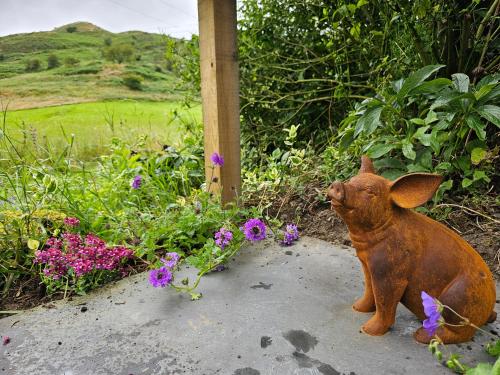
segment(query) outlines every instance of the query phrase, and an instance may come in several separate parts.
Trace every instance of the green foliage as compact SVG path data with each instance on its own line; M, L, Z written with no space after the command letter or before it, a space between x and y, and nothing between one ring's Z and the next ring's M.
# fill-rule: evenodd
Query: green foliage
M0 194L0 290L6 291L17 278L29 276L37 272L32 263L34 250L60 231L61 221L66 215L79 218L82 233L94 233L110 244L133 246L136 255L149 262L157 259L155 253L175 246L187 256L196 249L203 246L207 238L213 236L217 217L210 218L214 211L210 210L206 221L187 215L187 206L193 207L195 201L205 204L201 193L197 190L204 180L202 149L197 127L189 127L197 133L186 134L185 145L180 149L169 147L161 151L146 149L143 139L130 146L116 139L112 141L112 153L88 164L71 159L72 143L62 152L49 153L42 159L28 158L19 154L8 133L1 140L1 149L9 152L4 158L0 176L0 182L3 188ZM131 181L138 174L144 179L140 189L132 189ZM84 290L89 287L76 284L69 287ZM189 235L181 235L189 229Z
M112 38L110 37L106 37L103 42L104 42L104 45L107 46L111 46L112 44Z
M120 64L131 60L134 53L134 47L130 44L116 44L105 48L103 51L103 57L106 59Z
M71 33L73 33L77 31L77 27L75 26L69 26L66 28L66 32Z
M489 184L498 173L495 169L494 160L500 151L494 136L500 124L500 108L496 104L500 95L499 75L486 76L476 85L471 84L468 76L461 73L454 74L451 79L441 78L427 79L444 66L432 65L423 68L411 74L406 78L393 82L391 86L385 89L378 90L374 98L367 99L357 105L342 122L337 136L332 139L333 145L327 148L324 154L326 169L335 177L346 178L353 174L355 165L352 158L357 159L364 153L375 160L375 165L384 177L393 179L410 172L435 172L444 175L446 179L438 194L437 200L441 200L443 192L455 186L455 192L462 188L469 191L478 189L487 190Z
M133 90L142 90L142 85L143 79L141 76L134 74L129 74L123 77L123 84L129 88Z
M322 148L329 137L336 134L338 126L359 99L373 95L375 87L384 87L390 81L426 65L437 64L447 65L441 74L448 77L457 72L467 73L476 82L482 74L494 72L498 69L498 49L493 40L498 21L493 19L494 3L484 1L465 2L441 0L433 2L425 1L408 2L386 1L324 1L244 0L239 13L239 44L242 133L245 139L265 153L269 153L283 141L281 130L291 124L300 125L299 138L305 145L312 139L316 148Z
M52 69L56 68L60 66L60 62L57 56L57 55L52 54L48 56L47 61L47 67L48 69Z
M41 68L41 63L39 59L31 59L27 61L26 62L25 67L25 71L28 72L35 72L40 70Z

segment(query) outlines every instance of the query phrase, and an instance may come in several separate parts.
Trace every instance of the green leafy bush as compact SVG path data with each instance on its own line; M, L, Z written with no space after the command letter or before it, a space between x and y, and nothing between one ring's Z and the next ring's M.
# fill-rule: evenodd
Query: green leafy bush
M111 61L118 63L122 63L131 60L134 52L133 46L129 44L118 44L112 45L104 48L103 53L104 58Z
M66 28L66 32L71 33L73 33L77 31L77 27L75 26L69 26Z
M123 84L129 88L133 90L142 90L142 86L143 78L140 76L136 74L128 74L123 77Z
M60 66L60 62L57 56L53 54L52 54L48 56L47 61L47 67L48 69L52 69L56 68Z
M454 74L450 79L445 78L427 79L441 69L443 65L431 65L414 72L407 77L394 82L386 89L379 90L374 98L367 99L357 104L355 108L341 123L339 133L332 141L333 145L326 149L324 156L326 167L332 174L345 178L354 172L352 158L357 158L362 154L367 154L375 160L375 164L385 177L392 179L409 172L436 172L444 175L448 179L443 183L438 200L442 195L443 190L451 188L455 182L455 189L461 188L469 190L479 188L485 190L498 173L494 163L500 150L495 136L500 126L500 107L497 106L500 95L499 75L486 76L476 85L471 84L468 76L461 73Z
M40 70L41 68L41 63L39 59L31 59L27 61L25 65L25 71L28 72L35 72Z

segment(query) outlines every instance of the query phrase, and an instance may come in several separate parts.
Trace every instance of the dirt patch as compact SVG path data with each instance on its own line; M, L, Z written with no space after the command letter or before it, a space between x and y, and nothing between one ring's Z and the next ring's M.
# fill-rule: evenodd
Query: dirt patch
M432 209L431 216L457 232L474 247L487 263L496 278L500 280L500 208L495 202L495 196L486 196L479 202L472 202L466 199L444 203ZM301 234L318 238L341 246L352 246L348 234L347 227L334 211L330 210L330 203L321 199L321 194L326 191L326 187L322 186L318 183L310 183L300 194L294 193L288 193L274 200L268 211L269 217L277 217L285 223L297 222Z
M40 305L44 305L48 308L52 307L50 302L59 300L64 298L64 292L60 291L50 295L47 295L45 286L38 277L30 277L17 280L14 285L10 288L6 296L4 296L0 302L0 311L16 311L29 309ZM133 266L129 266L128 272L129 276L138 273L143 272L147 269L147 265L141 262ZM70 301L74 293L69 292L66 296ZM114 282L122 278L117 275L117 276ZM0 319L5 316L7 315L0 315Z

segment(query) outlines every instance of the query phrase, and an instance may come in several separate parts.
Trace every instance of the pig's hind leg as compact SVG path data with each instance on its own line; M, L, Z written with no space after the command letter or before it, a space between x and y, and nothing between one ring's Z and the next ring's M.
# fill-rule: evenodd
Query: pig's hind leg
M471 286L473 285L466 275L460 275L451 282L443 291L437 299L444 305L448 306L463 317L471 320L475 325L483 325L486 319L483 317L484 313L481 301L477 301L477 290ZM435 333L445 344L452 344L465 342L470 340L474 335L476 329L468 325L462 325L462 319L445 307L442 316L447 324L438 328ZM415 332L415 339L419 342L428 344L432 338L422 326ZM485 317L488 317L488 312Z

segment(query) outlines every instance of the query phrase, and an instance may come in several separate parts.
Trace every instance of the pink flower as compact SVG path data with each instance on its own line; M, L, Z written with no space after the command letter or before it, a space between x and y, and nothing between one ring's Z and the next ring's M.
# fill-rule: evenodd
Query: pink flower
M133 257L133 251L122 246L108 247L104 241L98 237L92 234L86 235L84 242L78 234L63 233L64 242L53 238L49 239L46 244L54 245L46 250L39 250L35 252L35 256L34 263L43 264L44 266L43 273L47 276L57 280L66 275L71 268L77 277L85 275L97 270L119 271L126 260Z
M64 224L67 226L71 227L75 227L79 225L80 224L80 220L76 218L72 217L66 217L64 220Z
M3 342L3 344L4 346L10 343L11 342L11 338L8 336L3 336L2 340Z

